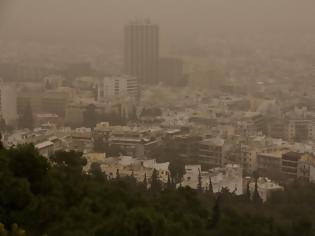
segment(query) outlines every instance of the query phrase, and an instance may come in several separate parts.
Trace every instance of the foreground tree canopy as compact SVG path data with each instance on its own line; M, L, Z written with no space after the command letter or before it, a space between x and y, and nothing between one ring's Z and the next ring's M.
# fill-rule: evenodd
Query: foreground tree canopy
M224 189L220 194L214 194L210 191L204 192L187 188L181 188L177 190L169 183L163 187L154 174L153 178L152 189L146 189L143 183L136 183L135 179L131 176L108 181L96 165L92 169L90 175L82 173L82 168L86 162L80 153L72 152L58 152L48 161L39 154L32 145L22 145L8 150L2 149L0 153L0 212L1 230L0 235L43 235L76 236L85 235L131 236L206 235L231 235L236 236L253 235L258 236L281 235L299 235L304 236L315 235L314 227L315 223L315 185L306 183L295 183L291 186L286 186L286 191L275 194L268 203L263 204L259 201L251 201L246 193L242 196L236 196ZM144 182L151 182L152 177L148 175Z

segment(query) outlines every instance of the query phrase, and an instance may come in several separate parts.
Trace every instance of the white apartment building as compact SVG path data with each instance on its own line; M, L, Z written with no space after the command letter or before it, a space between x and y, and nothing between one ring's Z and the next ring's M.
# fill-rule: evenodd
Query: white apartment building
M117 177L117 170L120 176L124 177L133 175L138 182L143 182L146 175L148 183L148 187L150 184L150 179L152 175L154 169L157 171L158 177L161 182L165 184L168 180L168 176L170 175L169 166L169 162L159 163L154 159L147 160L139 159L134 158L129 156L111 157L106 157L106 154L102 153L87 153L83 156L87 159L87 164L84 168L84 171L89 172L93 163L99 164L102 171L106 174L108 179L113 179Z
M140 91L139 88L138 79L134 77L125 75L120 75L116 76L108 76L104 78L99 82L98 91L98 101L101 102L111 101L112 99L123 98L132 98L136 100L139 98Z
M257 190L259 195L263 202L266 202L270 197L273 192L279 191L283 191L284 189L285 188L267 178L265 178L259 177L257 181ZM251 182L250 184L249 182L249 189L252 196L255 190L255 182Z
M241 166L237 164L229 164L219 168L214 168L207 171L201 171L201 165L185 165L185 174L183 177L181 185L184 187L189 187L193 189L197 189L198 184L199 180L199 172L201 177L201 184L203 189L206 190L208 189L210 182L210 178L212 184L213 192L220 192L224 188L228 189L230 192L234 192L237 196L243 194L243 170ZM176 186L179 187L179 184Z

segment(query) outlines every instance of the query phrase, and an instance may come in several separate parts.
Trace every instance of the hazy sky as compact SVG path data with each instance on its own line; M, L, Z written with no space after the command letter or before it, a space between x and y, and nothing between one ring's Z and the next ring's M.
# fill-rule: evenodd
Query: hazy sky
M66 39L75 40L87 40L101 42L121 40L122 26L131 19L149 17L155 22L159 24L163 33L173 40L193 39L197 37L215 37L221 34L231 34L258 33L262 34L283 33L298 36L315 32L315 0L310 0L0 0L0 22L0 37L14 39L43 40L58 41Z

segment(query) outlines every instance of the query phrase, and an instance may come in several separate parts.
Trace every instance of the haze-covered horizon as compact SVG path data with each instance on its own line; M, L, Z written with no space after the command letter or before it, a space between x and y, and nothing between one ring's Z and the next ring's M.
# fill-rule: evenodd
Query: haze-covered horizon
M263 1L249 0L227 1L211 0L200 0L196 1L186 0L164 0L160 1L142 0L106 0L100 1L94 0L90 1L84 0L29 0L25 1L13 0L1 0L1 10L0 38L10 40L44 42L99 43L118 46L122 41L122 29L125 24L134 19L150 18L152 22L159 24L163 33L162 37L167 37L173 44L180 40L182 44L199 41L206 41L210 38L218 38L222 37L233 38L243 38L250 37L267 38L268 40L285 38L288 44L292 40L302 40L311 41L315 36L315 29L313 25L315 21L315 1L279 0L275 1L267 0Z
M262 236L315 236L315 0L0 0L0 235L10 235L161 236L249 235Z

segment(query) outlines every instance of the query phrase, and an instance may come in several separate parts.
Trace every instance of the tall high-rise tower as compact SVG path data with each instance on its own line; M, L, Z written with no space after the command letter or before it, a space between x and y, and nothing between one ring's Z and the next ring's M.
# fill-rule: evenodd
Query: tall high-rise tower
M124 36L125 44L124 61L124 65L125 73L133 76L137 77L140 83L147 84L154 84L158 82L158 75L159 53L159 29L158 25L153 24L148 21L135 21L125 26Z

